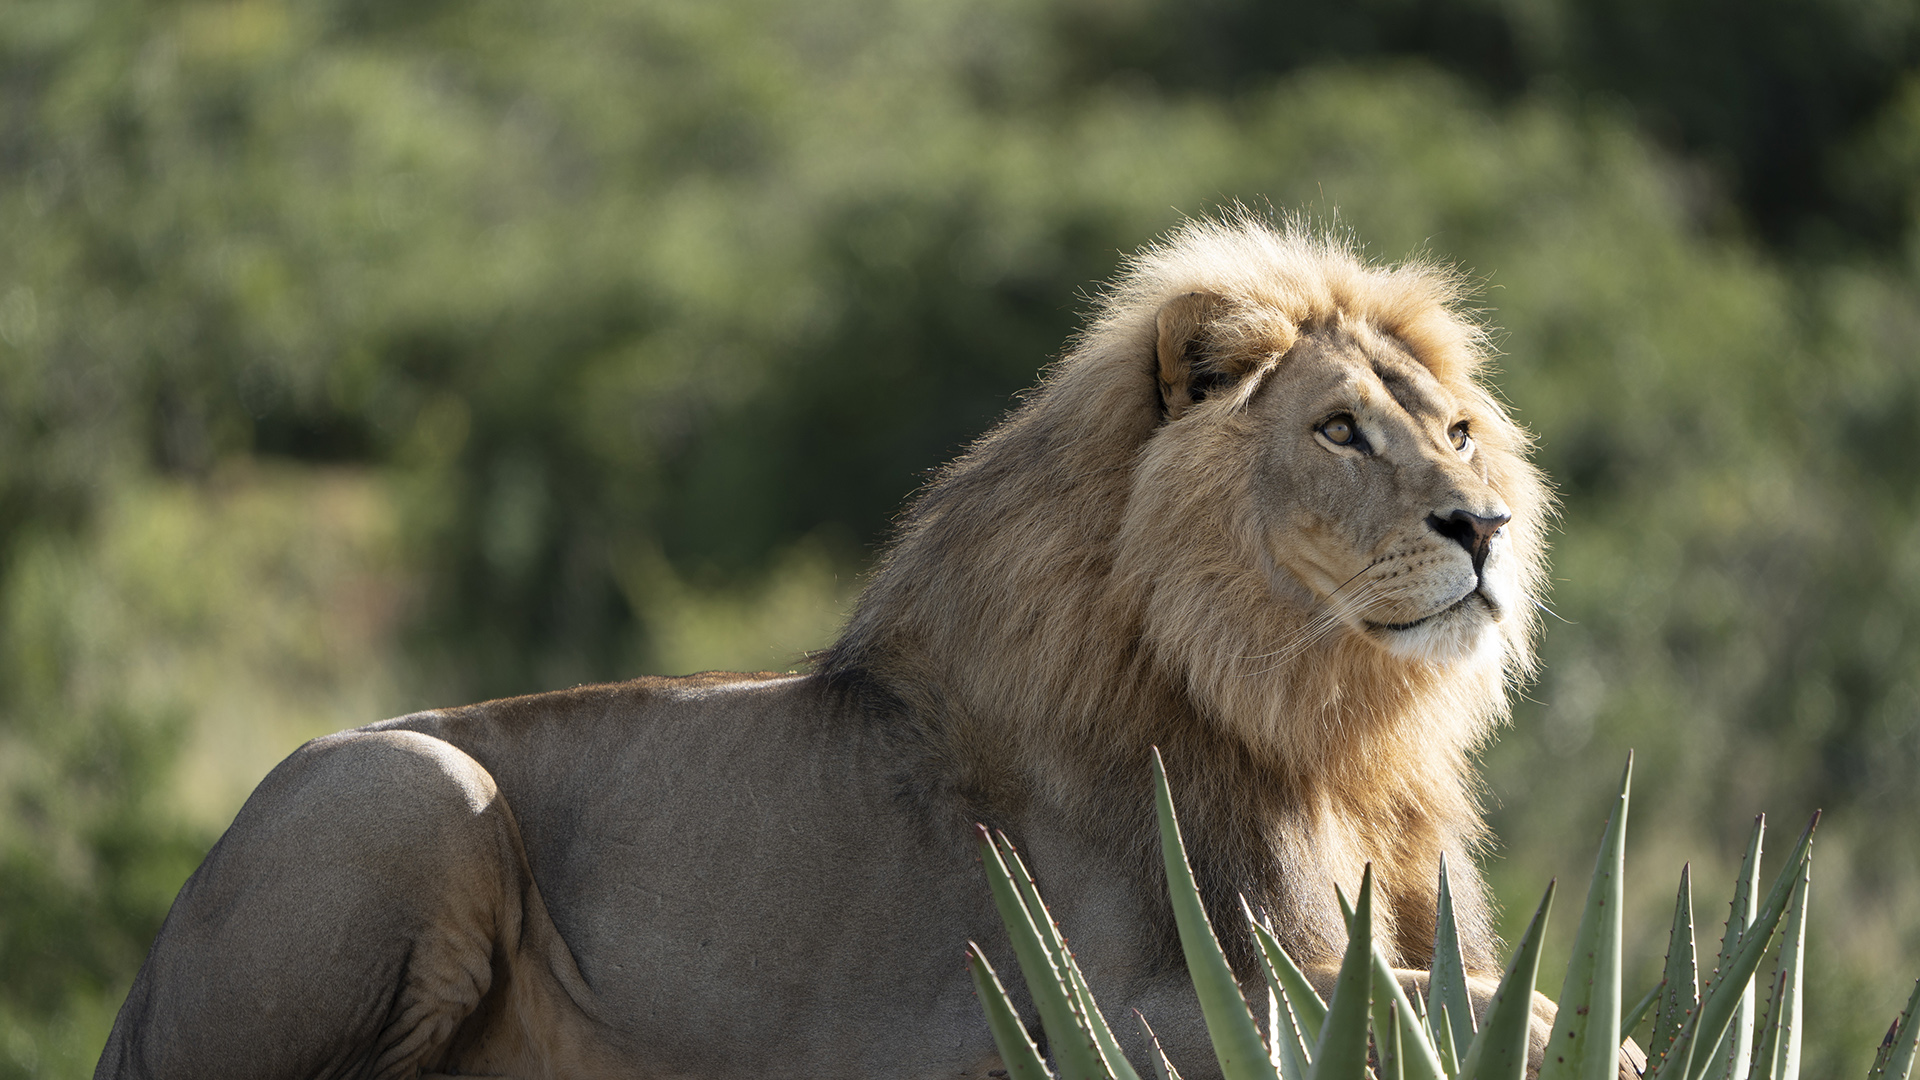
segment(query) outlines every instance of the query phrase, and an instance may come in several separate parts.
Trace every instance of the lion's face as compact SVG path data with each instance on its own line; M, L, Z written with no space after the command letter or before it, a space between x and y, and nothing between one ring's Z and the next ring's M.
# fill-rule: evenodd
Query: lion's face
M1448 662L1498 647L1499 625L1522 600L1507 528L1513 512L1489 479L1488 457L1499 452L1475 438L1494 418L1476 414L1478 395L1457 393L1391 339L1362 328L1323 331L1300 338L1247 402L1248 419L1262 436L1251 479L1252 499L1266 554L1278 569L1311 593L1327 624L1337 623L1401 657Z
M1284 664L1322 642L1345 634L1408 661L1473 665L1489 673L1525 659L1530 573L1544 498L1524 455L1524 435L1470 378L1468 365L1424 362L1405 341L1363 317L1336 317L1303 326L1257 305L1191 292L1169 301L1158 314L1158 370L1164 421L1141 462L1122 547L1136 580L1151 579L1147 635L1219 694L1242 694L1246 675ZM1211 593L1213 609L1193 598Z

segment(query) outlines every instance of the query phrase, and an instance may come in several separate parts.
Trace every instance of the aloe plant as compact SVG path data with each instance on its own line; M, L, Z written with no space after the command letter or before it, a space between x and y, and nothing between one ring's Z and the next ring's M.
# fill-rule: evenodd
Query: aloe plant
M1551 883L1477 1024L1472 1010L1445 865L1441 864L1433 966L1425 996L1406 993L1372 937L1373 882L1370 866L1351 905L1341 896L1350 936L1331 1002L1322 999L1264 922L1242 903L1268 989L1265 1035L1219 945L1187 860L1163 765L1156 749L1152 764L1162 847L1179 937L1223 1078L1233 1080L1522 1080L1526 1075L1533 992L1554 887ZM1662 980L1627 1010L1621 1006L1623 853L1631 777L1631 757L1602 840L1540 1076L1544 1080L1611 1080L1617 1075L1621 1042L1651 1014L1648 1075L1656 1080L1798 1080L1805 916L1815 815L1761 903L1755 887L1764 823L1755 824L1713 975L1700 989L1689 872L1683 868ZM1043 1058L980 947L970 941L967 957L989 1026L1012 1080L1138 1080L1010 840L981 826L982 863L1055 1060ZM1920 1045L1919 984L1905 1011L1888 1032L1869 1080L1911 1080ZM1761 1020L1752 980L1777 935L1782 939ZM1179 1078L1145 1017L1135 1013L1159 1080Z

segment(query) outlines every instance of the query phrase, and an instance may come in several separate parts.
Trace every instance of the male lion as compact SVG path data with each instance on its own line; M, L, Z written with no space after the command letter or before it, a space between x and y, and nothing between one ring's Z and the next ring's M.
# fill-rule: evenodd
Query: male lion
M1471 854L1482 837L1468 756L1506 712L1505 684L1527 668L1548 498L1520 430L1473 377L1485 348L1450 275L1427 266L1369 267L1338 242L1242 216L1187 224L1130 260L1069 352L1012 415L940 474L913 505L842 636L805 676L710 674L599 686L416 714L309 742L268 776L180 894L116 1022L98 1077L411 1077L431 1072L535 1077L985 1077L1000 1066L961 959L970 938L1013 967L976 860L973 822L1001 827L1022 847L1099 1000L1117 1013L1140 1007L1190 1077L1213 1068L1166 902L1150 800L1149 747L1162 747L1199 881L1218 926L1237 925L1239 896L1265 910L1302 964L1330 968L1345 942L1333 887L1355 888L1368 861L1380 882L1379 940L1403 968L1428 964L1440 855L1448 852L1468 965L1494 972L1496 942ZM1252 972L1246 941L1226 935L1241 971Z

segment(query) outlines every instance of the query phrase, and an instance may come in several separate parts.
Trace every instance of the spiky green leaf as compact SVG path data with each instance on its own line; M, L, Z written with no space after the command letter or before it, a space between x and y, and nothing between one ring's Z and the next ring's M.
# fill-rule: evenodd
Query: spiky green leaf
M1618 1036L1620 1024L1621 916L1623 888L1624 842L1633 760L1630 753L1616 801L1604 832L1588 896L1559 998L1559 1008L1538 1080L1615 1080L1618 1073Z
M1327 1011L1326 1003L1266 926L1258 920L1248 907L1247 912L1251 928L1260 947L1264 972L1272 988L1281 994L1291 1007L1309 1047L1317 1042Z
M1154 1052L1152 1063L1158 1080L1181 1080L1181 1075L1167 1056L1157 1036L1140 1011L1136 1009L1134 1013Z
M1442 1004L1435 1015L1432 1029L1436 1034L1436 1047L1446 1076L1450 1078L1458 1077L1460 1070L1460 1064L1458 1050L1454 1041L1452 1024L1447 1014L1449 1010L1448 1006Z
M1374 966L1373 1015L1377 1037L1391 1024L1397 1025L1403 1058L1402 1067L1408 1080L1444 1080L1445 1075L1439 1054L1433 1045L1429 1031L1420 1021L1417 1013L1376 941L1372 950Z
M1750 982L1779 925L1809 853L1812 835L1820 816L1816 814L1801 837L1745 933L1741 935L1733 954L1704 992L1698 1009L1677 1042L1722 1048L1743 993L1750 988ZM1700 1080L1710 1063L1693 1056L1686 1074L1689 1080ZM1658 1075L1663 1078L1679 1074L1664 1067Z
M1390 1002L1382 1016L1376 1017L1375 1037L1380 1065L1379 1072L1381 1080L1410 1080L1406 1067L1404 1031L1403 1022L1412 1020L1404 1012L1398 1002ZM1377 985L1380 973L1376 969L1374 978Z
M1810 856L1803 864L1801 875L1791 895L1766 1021L1748 1076L1772 1080L1797 1080L1801 1053L1801 1026L1804 971L1805 917L1811 869Z
M1528 1062L1528 1041L1532 1019L1532 1001L1542 942L1555 886L1551 881L1541 902L1513 954L1499 986L1482 1019L1479 1033L1474 1039L1457 1074L1459 1080L1524 1080Z
M1684 1018L1680 1030L1662 1058L1649 1066L1648 1076L1653 1080L1683 1080L1693 1074L1696 1035L1701 1020L1698 1006Z
M1349 921L1349 939L1321 1035L1314 1052L1310 1080L1352 1080L1365 1074L1368 1042L1367 1034L1373 978L1372 911L1372 868L1370 863L1365 870L1355 907L1356 913Z
M1693 919L1689 864L1683 866L1670 933L1669 943L1652 1034L1647 1049L1651 1073L1657 1072L1667 1057L1678 1045L1684 1054L1692 1042L1682 1045L1678 1041L1688 1019L1698 1007L1697 958ZM1676 1063L1677 1075L1683 1075L1687 1065Z
M1446 857L1442 854L1440 862L1435 931L1428 996L1428 1015L1435 1043L1440 1043L1440 1032L1432 1023L1445 1010L1453 1026L1450 1036L1453 1044L1462 1047L1471 1045L1476 1029L1453 906Z
M1742 989L1726 1033L1719 1037L1711 1052L1702 1054L1699 1046L1694 1047L1695 1071L1704 1080L1743 1080L1748 1066L1754 1027L1755 992L1750 978ZM1743 860L1713 976L1717 980L1730 962L1740 938L1755 917L1759 897L1756 885L1765 828L1764 814L1756 817Z
M1784 1066L1782 1026L1774 1022L1775 1014L1782 1014L1785 974L1777 973L1765 1006L1757 1018L1756 1036L1747 1074L1754 1080L1780 1080L1781 1070Z
M1103 1064L1116 1080L1141 1080L1125 1057L1097 1005L1076 960L1067 948L1056 924L1048 917L1032 875L1012 844L1003 834L995 842L1007 863L1016 887L1029 911L1034 913L1044 942L1058 969L1064 974L1073 993L1077 1014L1093 1036Z
M1247 1003L1219 945L1185 855L1163 763L1156 747L1152 759L1158 817L1170 896L1183 951L1223 1076L1228 1080L1278 1080Z
M1269 1038L1273 1062L1282 1080L1307 1080L1311 1067L1311 1046L1302 1030L1289 998L1283 994L1275 994L1276 1003Z
M1110 1074L1080 1008L1077 997L1063 963L1052 952L1038 925L1044 921L1051 929L1051 920L1044 908L1030 911L992 835L983 827L978 827L982 858L997 909L1008 930L1018 962L1041 1019L1052 1052L1065 1080L1105 1080Z
M1305 1080L1312 1060L1311 1049L1324 1021L1326 1007L1305 976L1242 897L1243 909L1260 950L1263 973L1268 983L1270 999L1269 1047L1271 1059L1282 1080Z
M1920 982L1917 982L1904 1011L1891 1028L1878 1053L1869 1080L1910 1080L1916 1058L1916 1050L1920 1045Z
M1020 1021L1008 995L992 966L978 945L970 941L967 948L967 962L993 1038L1007 1069L1009 1080L1053 1080L1053 1076L1025 1027Z
M1894 1041L1899 1025L1899 1019L1891 1025L1876 1051L1875 1058L1869 1072L1869 1080L1878 1080L1885 1076L1887 1065L1894 1049ZM1920 994L1920 985L1916 985L1916 992Z

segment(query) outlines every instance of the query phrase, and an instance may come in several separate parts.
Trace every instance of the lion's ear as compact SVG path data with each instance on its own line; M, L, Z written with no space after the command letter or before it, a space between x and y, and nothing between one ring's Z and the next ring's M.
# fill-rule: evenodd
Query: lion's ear
M1157 315L1157 375L1164 416L1170 421L1177 419L1189 408L1234 378L1233 373L1218 368L1208 361L1209 326L1225 304L1220 296L1208 292L1191 292L1176 297L1164 304Z

